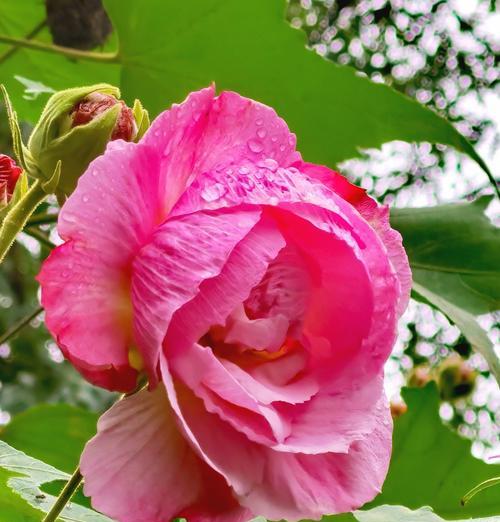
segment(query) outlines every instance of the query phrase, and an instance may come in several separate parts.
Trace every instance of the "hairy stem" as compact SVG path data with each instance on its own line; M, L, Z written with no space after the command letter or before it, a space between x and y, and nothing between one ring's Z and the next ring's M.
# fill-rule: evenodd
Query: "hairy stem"
M63 55L69 58L98 62L109 63L116 63L119 61L118 57L118 53L104 53L88 51L84 51L62 46L23 38L18 38L5 35L0 35L0 42L10 44L20 48L24 48L46 52Z
M83 478L80 472L79 466L72 475L61 492L55 503L45 517L43 518L42 522L55 522L60 514L63 510L66 505L70 500L80 485Z
M0 56L0 64L4 62L17 52L20 47L16 44L6 51ZM40 32L44 28L46 24L46 20L44 20L35 26L33 30L26 35L26 39L30 40Z
M38 241L41 245L51 250L57 246L52 243L47 235L36 227L27 226L23 231L26 234L32 237Z
M56 223L58 219L58 213L52 213L44 212L42 213L38 213L32 216L28 221L27 226L32 226L49 224Z
M38 180L33 184L28 191L9 211L5 217L0 230L0 263L2 262L15 239L18 233L21 232L34 211L40 203L44 200L47 195L42 188L41 182Z
M6 342L17 333L32 321L36 317L43 311L43 307L39 307L30 314L22 318L18 321L12 326L6 332L0 336L0 345Z

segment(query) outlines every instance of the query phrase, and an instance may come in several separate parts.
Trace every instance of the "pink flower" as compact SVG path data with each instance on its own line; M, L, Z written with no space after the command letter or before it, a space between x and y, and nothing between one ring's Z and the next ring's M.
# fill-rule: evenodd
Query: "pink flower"
M228 91L215 97L213 87L191 94L185 102L160 115L139 143L111 142L105 154L93 162L60 213L59 233L65 241L46 261L39 277L47 324L66 356L90 382L112 390L131 391L140 372L148 374L149 387L117 403L99 420L97 436L88 443L80 461L86 490L96 508L121 522L161 522L180 516L193 520L243 521L260 514L270 519L296 520L352 510L372 499L380 490L387 471L391 447L391 415L382 387L382 369L395 340L396 321L407 304L411 277L399 234L389 227L387 211L336 172L303 161L295 148L295 137L272 109Z

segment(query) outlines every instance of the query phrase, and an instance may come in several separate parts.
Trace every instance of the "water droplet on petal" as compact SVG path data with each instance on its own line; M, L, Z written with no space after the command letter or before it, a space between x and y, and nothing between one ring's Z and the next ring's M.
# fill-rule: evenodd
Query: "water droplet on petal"
M248 141L247 145L251 152L258 153L262 152L264 147L263 147L262 143L256 140L252 139Z
M256 133L259 138L263 139L267 135L267 131L263 128L259 128Z
M213 184L215 185L210 185L204 188L202 192L201 191L201 196L204 200L208 202L212 202L217 200L221 198L225 193L226 189L223 184L217 183Z
M278 170L278 165L277 161L271 158L267 158L257 163L257 166L268 169L272 172L276 172L277 168Z
M255 122L257 126L259 126L263 124L263 119L260 118L255 121Z
M82 198L83 202L86 203L89 201L89 197L86 195L85 194Z

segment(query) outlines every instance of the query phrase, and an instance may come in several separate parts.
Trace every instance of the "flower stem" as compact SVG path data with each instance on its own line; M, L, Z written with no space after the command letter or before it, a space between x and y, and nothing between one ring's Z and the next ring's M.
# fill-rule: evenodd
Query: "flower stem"
M0 336L0 345L4 343L17 333L28 324L43 311L43 307L39 307L30 314L22 318L18 321L10 328L6 332Z
M55 522L56 520L80 485L83 478L80 472L79 466L72 475L61 492L55 503L45 517L43 518L42 522Z
M17 52L20 47L16 44L3 53L0 57L0 64L4 62ZM46 20L43 20L31 31L26 35L26 39L30 40L36 36L46 25Z
M58 54L71 58L97 62L112 63L116 63L119 61L118 57L118 53L104 53L88 51L84 51L62 46L23 38L18 38L5 35L0 35L0 42L10 44L22 48L26 48L46 52Z
M45 225L48 224L56 223L58 219L58 213L52 213L44 212L42 213L38 213L32 216L27 224L27 226Z
M52 250L56 245L52 243L46 234L37 228L28 226L22 231L26 234L32 237L38 241L41 245L50 250Z
M43 189L40 181L37 179L23 197L12 207L5 217L0 230L0 263L1 263L11 246L17 235L23 228L38 205L44 200L47 195Z

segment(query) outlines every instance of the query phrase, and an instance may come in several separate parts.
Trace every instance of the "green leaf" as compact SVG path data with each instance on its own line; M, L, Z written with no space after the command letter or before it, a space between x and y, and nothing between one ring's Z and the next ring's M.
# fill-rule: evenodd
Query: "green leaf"
M292 29L284 19L286 0L227 1L223 0L191 0L183 3L173 0L149 0L147 9L136 0L106 0L105 5L117 32L121 65L92 63L73 60L37 51L23 49L0 64L0 73L13 97L15 107L24 118L38 113L45 94L32 101L23 99L23 90L13 75L21 75L50 88L58 89L99 82L119 83L123 94L130 104L138 97L154 116L172 103L182 101L189 92L216 82L219 89L231 89L273 106L298 136L298 145L307 160L332 165L357 155L359 148L377 147L390 140L427 141L448 144L472 157L491 177L486 166L470 144L451 124L422 105L388 87L359 76L353 68L333 64L305 49L306 39L304 32ZM24 37L44 18L43 4L37 0L18 2L0 0L0 33ZM45 28L36 38L46 42L50 38ZM0 45L0 53L9 50L10 46Z
M420 295L429 303L440 310L459 328L470 343L472 347L482 354L488 364L491 371L495 376L498 382L500 382L500 361L489 338L471 314L446 300L414 281L413 286L414 290Z
M393 440L393 451L389 472L381 493L366 509L387 504L406 506L411 509L418 509L424 506L430 506L435 513L446 520L466 519L470 517L487 517L500 513L500 496L494 487L482 492L481 502L472 502L463 507L460 502L464 493L478 483L498 475L500 465L488 464L473 457L470 452L471 442L462 438L442 424L438 411L440 402L436 386L432 383L423 388L409 388L403 390L403 396L408 406L408 412L395 421Z
M52 506L56 498L41 491L40 485L57 480L68 481L69 475L39 460L34 459L0 441L0 522L39 522L42 517L41 512L46 513ZM74 503L69 503L58 519L64 522L113 522L103 515Z
M473 314L480 314L500 309L500 230L494 226L484 214L485 209L491 201L491 197L482 197L472 203L449 204L423 208L395 209L391 211L391 225L401 232L412 269L413 280L457 306Z
M430 508L421 508L415 511L409 510L407 507L399 506L384 505L367 511L358 511L354 512L355 519L359 522L443 522L444 519L435 514ZM475 522L499 522L500 517L494 516L495 517L466 519Z
M70 473L76 468L81 453L86 442L96 433L97 414L78 408L62 404L60 405L44 405L36 406L14 417L0 432L0 438L11 446L61 470Z
M483 213L492 197L482 197L472 203L442 205L428 208L396 209L391 212L391 224L401 232L412 270L414 291L427 302L442 311L463 333L469 341L486 359L492 371L500 381L500 362L486 334L480 327L472 315L494 311L500 308L500 229L495 227Z

